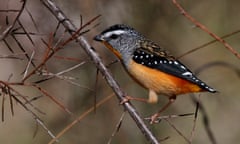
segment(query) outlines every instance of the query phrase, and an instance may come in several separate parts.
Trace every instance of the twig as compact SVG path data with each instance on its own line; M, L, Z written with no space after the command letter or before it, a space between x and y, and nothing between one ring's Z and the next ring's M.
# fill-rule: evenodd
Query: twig
M107 144L111 144L113 137L116 135L120 128L122 124L123 119L125 115L125 111L124 111L121 116L117 124L115 129L110 138Z
M123 101L124 99L125 94L120 88L118 84L114 79L108 70L103 63L99 56L95 52L83 36L81 36L76 38L76 42L82 47L91 58L95 64L96 66L103 75L111 88L112 88L116 95L119 100L119 101ZM159 144L158 140L157 139L152 133L146 125L143 120L135 109L130 102L127 102L123 103L124 108L126 109L141 131L145 136L148 141L153 144ZM72 23L58 7L53 1L49 0L41 0L41 1L53 14L63 25L70 34L74 34L77 30L76 26Z
M30 17L31 21L32 21L34 26L38 33L39 33L39 30L37 25L34 19L32 14L31 13L28 9L27 6L25 9L28 14Z
M194 52L202 48L209 46L209 45L214 43L218 41L216 38L215 40L213 40L204 44L201 45L188 51L181 55L176 58L179 59L187 55L189 55L189 54ZM234 35L239 33L240 31L240 30L238 30L233 32L232 32L221 37L223 39L227 38Z
M55 55L54 58L61 60L70 61L81 62L82 60L78 58L69 57L59 56L60 55Z
M77 31L73 31L72 27L71 30L69 27L68 31L71 33L71 37L70 37L66 40L64 42L60 43L62 41L60 40L56 43L60 45L61 46L54 45L56 46L52 47L53 35L52 33L49 39L49 42L47 43L46 44L44 40L41 40L47 45L47 49L46 50L45 55L41 63L32 70L27 76L22 79L22 83L23 83L37 71L44 65L45 65L48 60L58 51L62 49L65 45L74 40L79 36L82 34L81 31L83 29L92 22L97 19L100 15L97 16L92 19L82 27L78 29L75 30ZM64 23L64 18L63 21Z
M49 80L56 77L57 78L61 80L63 80L73 85L77 86L81 88L86 89L90 91L92 91L94 90L90 88L85 86L81 85L80 84L70 80L78 79L77 78L66 76L61 75L63 74L70 71L75 69L83 65L84 63L85 65L85 61L80 63L76 65L73 65L75 66L69 68L57 73L56 74L45 71L42 71L38 73L44 76L48 76L48 77L34 82L32 83L38 84Z
M6 45L10 52L14 53L13 49L11 47L8 42L4 39L3 40L4 44Z
M156 119L156 123L158 123L162 120L167 119L177 118L180 117L191 116L195 114L193 113L188 113L184 114L172 115L160 116ZM143 119L150 121L151 119L151 117L148 117Z
M29 33L25 28L19 19L17 21L19 25L23 31L26 36L33 46L35 46L35 44L33 40L29 34Z
M31 55L30 60L29 60L24 72L23 76L23 80L25 78L27 74L30 67L31 62L32 62L35 55L35 50L33 50Z
M5 39L6 36L11 32L17 21L21 15L25 7L26 3L27 0L21 0L21 2L23 2L21 7L19 11L18 9L18 14L14 20L12 24L12 25L9 26L0 37L0 41L4 39Z
M11 12L15 12L13 13L19 12L19 9L7 9L5 10L1 9L0 12L4 12L8 13Z
M209 117L208 116L204 106L203 105L196 97L192 96L191 97L191 98L194 104L195 104L199 107L198 108L202 115L202 120L206 131L211 143L213 144L217 144L217 142L213 133L213 132L210 127ZM207 68L212 67L215 62L211 62L213 63L208 63L208 64L203 66L196 70L196 75L198 75L204 70Z
M221 61L213 61L215 62L208 63L202 66L195 70L195 74L197 74L197 75L202 72L202 71L207 69L210 68L214 67L215 66L220 66L233 70L236 74L236 75L240 77L240 68L227 62Z
M184 9L176 0L172 0L173 4L178 8L181 13L182 14L189 20L193 23L198 27L207 33L215 39L223 44L225 47L226 48L238 58L240 59L240 54L234 49L224 40L218 36L207 29L206 26L205 26L199 22L187 13Z
M99 71L97 68L95 77L95 81L94 90L95 88L94 95L94 113L96 113L96 108L97 100L98 86L98 81Z
M192 96L191 97L193 102L199 106L199 109L203 116L203 118L202 118L205 128L205 129L210 140L212 144L217 144L217 142L212 131L210 127L210 124L208 116L204 107L196 97ZM237 67L226 62L218 61L214 62L212 62L207 64L200 67L195 71L196 75L200 74L202 71L215 66L222 66L226 68L228 68L234 71L237 75L238 76L240 77L240 69Z
M61 79L65 79L60 77L62 74L63 74L73 70L83 65L84 63L85 65L85 61L82 62L71 67L59 72L55 74L47 72L43 72L45 71L41 72L43 76L44 75L48 75L49 76L45 79L42 80L47 80L53 78L54 77L58 77Z
M92 108L91 106L91 108L87 110L77 118L71 123L57 134L56 137L51 140L48 144L52 144L53 143L65 133L69 130L76 124L78 123L85 117L90 113L93 111L94 111L95 107L94 105ZM98 107L105 103L107 101L111 99L114 95L115 94L112 94L108 96L96 104L96 107Z
M5 102L4 104L5 100L5 96L6 96L4 92L2 94L1 92L2 100L2 105L1 109L2 115L1 114L2 120L3 123L5 118L4 116L5 114L4 111L5 113L4 106ZM1 89L3 89L2 87Z
M210 124L208 116L204 107L196 98L197 97L191 97L192 101L196 104L197 102L199 106L199 109L201 112L203 116L203 118L202 118L205 128L205 129L212 144L217 144L216 140L212 131L210 127Z
M62 104L64 103L62 103L53 96L49 94L46 90L35 84L30 85L32 84L29 85L36 88L41 92L41 93L48 97L62 109L70 115L72 115L72 112L67 108Z
M10 98L12 98L18 103L28 112L31 114L38 124L42 126L44 130L46 130L49 135L53 138L55 138L54 134L49 130L43 122L32 110L27 107L28 106L23 103L28 103L28 104L33 107L33 106L30 102L29 104L27 99L16 90L7 83L3 81L0 80L0 84L2 84L1 87L7 87L8 91L7 89L8 92L4 93L7 94L11 97ZM24 102L23 102L17 97L15 95L21 96L19 97L22 98ZM11 99L9 100L13 101ZM12 93L14 92L15 94ZM12 107L11 109L13 109Z
M190 144L191 144L191 143L187 137L183 135L183 133L174 126L169 120L170 119L163 119L178 133L178 134L184 138L184 140Z
M194 137L196 126L197 122L196 124L197 120L198 114L199 105L199 102L196 103L195 115L193 121L193 125L192 130L190 136L190 140L191 144ZM200 94L198 97L198 102L200 99ZM194 97L194 94L189 95L192 97Z
M27 58L30 63L31 61L31 63L35 68L35 65L29 56L24 48L24 47L20 41L18 40L14 34L11 34L12 37L15 41L19 47L22 52L25 53L25 57Z

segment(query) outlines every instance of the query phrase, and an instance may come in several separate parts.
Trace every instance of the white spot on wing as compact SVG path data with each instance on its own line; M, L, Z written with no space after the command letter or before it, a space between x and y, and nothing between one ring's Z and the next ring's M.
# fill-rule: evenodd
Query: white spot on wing
M190 72L186 72L181 74L184 76L192 76L192 73Z
M174 61L174 64L176 65L180 64L176 61Z
M185 67L181 65L180 67L185 70L186 68Z
M211 88L208 87L207 89L212 92L215 92L215 90Z

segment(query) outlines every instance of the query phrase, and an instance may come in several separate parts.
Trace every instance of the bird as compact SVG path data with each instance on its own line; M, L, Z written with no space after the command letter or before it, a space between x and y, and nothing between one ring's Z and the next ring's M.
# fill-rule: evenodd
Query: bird
M128 100L134 99L136 100L145 101L149 103L156 103L158 100L158 95L162 95L167 96L169 100L167 104L162 107L159 111L150 117L151 124L155 122L158 116L174 102L177 96L184 94L200 92L208 92L213 93L217 92L215 89L209 86L204 82L195 76L191 70L190 70L167 50L156 43L147 38L133 28L125 24L116 24L111 26L104 30L93 38L94 40L102 43L112 52L113 52L120 61L127 72L134 80L149 91L149 95L148 99L137 98L126 96Z

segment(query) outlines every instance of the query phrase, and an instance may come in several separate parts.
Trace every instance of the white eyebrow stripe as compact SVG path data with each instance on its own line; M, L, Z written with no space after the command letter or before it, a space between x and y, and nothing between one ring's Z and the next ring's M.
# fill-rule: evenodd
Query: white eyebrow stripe
M121 30L113 30L115 31L111 31L104 34L104 37L109 37L114 34L116 35L120 35L126 32L127 31Z

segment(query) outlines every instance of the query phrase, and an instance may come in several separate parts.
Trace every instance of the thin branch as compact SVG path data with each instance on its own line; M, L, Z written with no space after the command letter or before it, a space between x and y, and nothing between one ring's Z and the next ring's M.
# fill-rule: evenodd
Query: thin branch
M119 131L122 124L123 119L125 115L125 111L124 111L121 116L116 126L116 127L111 136L110 139L109 139L107 144L111 144L113 138L117 133Z
M19 25L23 31L24 33L32 44L34 47L35 45L35 44L33 40L29 34L29 33L25 28L21 22L22 21L18 20L17 21Z
M48 52L45 52L45 55L41 63L36 66L35 69L33 69L29 74L28 72L28 76L27 74L22 80L22 84L23 83L30 77L38 70L39 70L39 67L40 69L43 65L47 64L46 63L51 57L54 53L55 52L53 52L49 54L49 53L52 48L51 47L51 43L52 37L50 37L49 42L50 43L47 43L48 46L46 50Z
M2 84L1 88L2 87L7 87L8 90L9 91L4 94L10 94L8 95L12 98L18 103L28 112L31 114L38 124L42 126L44 130L46 130L49 135L53 138L55 138L54 134L49 130L43 122L32 110L27 107L28 106L23 103L28 103L28 104L33 107L34 106L30 103L27 102L29 101L24 96L12 87L7 83L3 81L0 81L0 84ZM23 102L17 97L15 96L17 95L21 97L19 98L22 98L24 102Z
M31 59L24 48L24 47L21 43L16 37L14 34L11 34L12 37L15 41L19 47L22 52L25 53L25 57L27 58L29 62L31 62L31 63L35 68L35 63L34 65L33 61L31 61Z
M48 144L52 144L53 143L65 133L68 131L74 126L78 123L85 117L89 114L94 111L95 107L99 107L100 106L109 100L115 95L113 94L110 95L106 97L102 100L96 104L97 105L90 108L87 110L82 114L66 127L57 134L55 138L51 140Z
M73 29L68 29L71 33L71 37L68 38L68 39L61 43L60 39L55 46L53 47L52 48L53 35L50 36L49 41L50 42L46 43L47 47L44 58L41 63L32 70L22 81L22 83L24 82L30 77L44 65L45 65L48 60L58 51L62 49L65 45L74 40L79 36L83 34L81 31L83 29L88 25L89 25L95 20L99 17L101 16L99 15L97 16L92 19L82 27L78 29L76 29L76 31L71 30ZM57 46L58 44L59 43L60 43L59 45L61 46ZM44 40L43 42L45 42ZM64 20L63 21L64 23Z
M187 13L183 7L175 0L172 0L173 4L179 9L180 13L184 15L184 16L198 27L207 33L215 39L224 45L225 47L226 48L238 58L240 59L240 53L239 53L234 49L224 40L218 36L207 29L207 27L202 24L195 19Z
M70 61L81 62L82 60L78 58L68 57L61 56L55 55L54 58L61 60Z
M3 122L5 118L4 116L5 112L4 114L5 110L4 109L5 95L6 97L5 93L1 93L2 99L2 104L1 111L2 109L1 113L2 112L1 118L2 116L2 122ZM2 87L1 89L3 89Z
M12 25L9 26L0 37L0 42L3 38L4 40L6 36L11 32L17 21L20 17L25 7L26 3L27 0L21 0L21 2L23 2L21 7L19 11L18 9L18 14L14 20L12 24Z
M213 61L215 62L208 63L202 66L195 70L195 74L197 75L199 74L204 70L218 66L219 66L230 69L231 70L236 73L237 76L240 77L240 68L227 62L221 61Z
M173 125L169 119L163 119L178 133L178 134L183 137L185 141L189 144L191 144L191 141L185 136L184 136L182 132L175 127L175 125Z
M49 76L45 79L42 80L44 81L50 79L54 77L58 77L61 79L65 79L63 78L70 79L75 79L73 77L69 77L65 76L59 77L62 75L65 73L69 72L83 65L84 63L85 65L85 61L82 62L71 67L59 72L55 74L50 72L44 71L40 71L42 72L38 73L44 76ZM40 82L35 82L38 83ZM40 81L42 81L41 79Z
M25 9L28 14L30 17L31 21L32 21L34 26L37 31L38 33L39 31L39 30L35 21L32 14L31 13L28 9L27 6Z
M24 72L23 76L23 80L27 75L28 71L30 67L30 65L32 62L35 55L35 50L33 50L31 55L30 60L29 60Z
M15 13L21 11L17 9L9 9L5 10L1 9L0 12L6 12L6 13L10 12L14 12Z
M63 74L73 70L83 65L84 63L85 65L85 61L82 62L71 67L57 73L56 74L45 71L42 71L38 73L44 76L48 76L47 78L43 79L33 82L34 83L38 84L46 81L56 77L57 78L61 80L63 80L73 85L77 86L81 88L86 89L90 91L93 91L93 89L83 86L73 81L70 81L78 78L76 78L67 76L63 76Z
M8 42L4 39L3 40L4 44L6 45L10 52L14 53L13 49L11 47ZM24 53L24 55L25 55L25 54Z
M182 117L191 116L195 114L193 113L185 113L185 114L171 115L161 116L157 117L156 122L156 123L160 123L161 121L165 119L169 119ZM143 119L150 121L151 119L151 117L147 117Z
M199 104L199 102L196 103L195 115L193 121L193 126L190 136L190 142L192 143L194 136L196 128L198 114ZM198 102L200 99L200 94L198 97ZM193 96L194 96L194 94L190 95Z
M62 109L70 115L72 115L72 113L69 109L65 107L63 103L62 103L53 96L49 94L46 90L35 84L32 84L31 86L36 88L42 93L46 96L48 97Z
M189 54L194 52L202 48L205 48L211 44L213 44L219 40L216 39L214 40L213 40L204 44L201 45L188 51L189 52L186 52L183 54L177 57L177 59L179 59L187 55L189 55ZM233 32L232 32L221 37L223 39L227 38L234 35L239 33L240 31L240 30L238 30Z
M210 124L208 116L206 110L203 105L204 104L200 103L196 97L192 96L191 97L191 98L194 103L199 105L199 109L202 114L203 118L202 118L204 125L205 129L210 140L212 144L217 144L217 142L213 133L210 127Z

